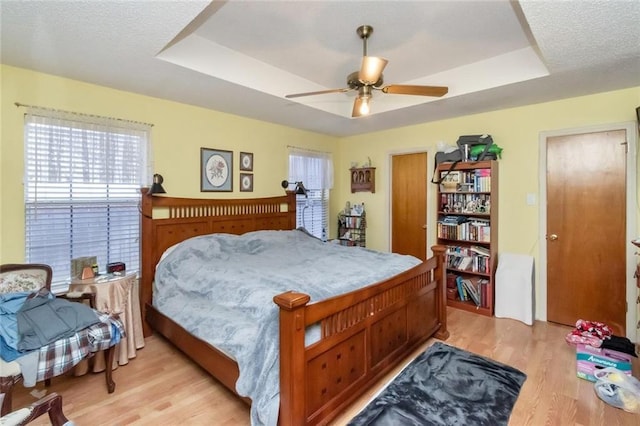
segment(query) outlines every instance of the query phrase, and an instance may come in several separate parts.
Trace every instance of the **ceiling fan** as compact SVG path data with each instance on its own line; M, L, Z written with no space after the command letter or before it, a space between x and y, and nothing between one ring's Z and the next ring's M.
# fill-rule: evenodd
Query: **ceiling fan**
M367 25L363 25L357 28L356 32L363 41L363 57L360 70L349 74L347 78L347 87L343 88L301 93L285 95L286 98L293 98L316 95L334 93L342 93L355 90L359 93L354 102L352 117L358 117L369 114L369 106L372 96L373 90L378 90L388 94L397 94L439 97L444 96L448 91L448 87L438 86L404 85L388 85L381 88L383 81L383 71L388 62L386 59L367 55L367 41L373 32L373 27Z

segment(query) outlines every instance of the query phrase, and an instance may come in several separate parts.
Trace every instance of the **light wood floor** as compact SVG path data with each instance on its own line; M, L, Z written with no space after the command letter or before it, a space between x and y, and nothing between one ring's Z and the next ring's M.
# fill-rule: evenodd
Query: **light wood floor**
M107 395L103 374L93 374L81 377L54 377L50 389L63 395L64 413L79 426L110 425L250 425L248 407L162 338L155 335L146 340L146 345L128 365L119 367L113 374L117 385L115 393ZM576 377L575 349L565 343L564 338L571 328L538 321L532 328L514 320L484 317L450 308L448 317L451 336L446 343L516 367L526 373L527 377L511 417L510 425L633 425L640 426L640 415L634 415L604 404L594 393L593 384ZM336 420L333 425L345 425L365 404L378 389L373 389ZM19 384L14 391L14 408L31 403L35 398L28 393L34 389L28 389ZM640 364L634 360L634 376L640 377ZM41 425L49 424L46 416L32 424ZM433 340L419 350L416 355L432 344ZM388 380L398 372L399 368L388 376ZM36 389L44 389L40 383Z

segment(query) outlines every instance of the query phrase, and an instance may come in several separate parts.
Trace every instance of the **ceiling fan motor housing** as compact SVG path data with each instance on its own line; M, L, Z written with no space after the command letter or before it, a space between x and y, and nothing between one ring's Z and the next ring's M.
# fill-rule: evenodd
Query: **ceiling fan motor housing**
M357 89L365 85L365 84L360 81L359 78L359 71L355 71L348 75L347 80L347 84L350 89ZM380 77L376 83L371 86L373 86L377 88L381 86L383 83L383 76L381 73Z

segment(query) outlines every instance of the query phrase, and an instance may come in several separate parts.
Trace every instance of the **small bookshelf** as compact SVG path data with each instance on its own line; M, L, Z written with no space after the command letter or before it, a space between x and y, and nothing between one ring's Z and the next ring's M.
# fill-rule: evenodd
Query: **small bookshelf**
M438 244L446 246L447 302L449 306L484 315L492 316L494 312L495 271L497 266L498 248L498 161L481 161L477 162L459 162L453 168L451 163L438 164L437 171L440 177L447 176L438 187L438 205L437 236Z
M351 215L339 214L338 219L338 239L341 245L350 246L355 246L366 247L366 214L364 211L359 215Z

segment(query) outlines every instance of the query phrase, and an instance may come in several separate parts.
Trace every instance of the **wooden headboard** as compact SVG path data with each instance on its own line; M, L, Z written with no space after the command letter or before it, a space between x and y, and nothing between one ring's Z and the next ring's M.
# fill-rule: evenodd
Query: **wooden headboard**
M151 304L154 275L156 266L165 250L175 244L191 237L214 233L224 233L239 234L259 230L281 230L296 229L296 199L294 191L287 191L286 195L274 197L246 199L198 199L148 195L148 188L142 188L141 215L141 242L140 301L143 320L144 336L151 335L151 330L146 321L146 303Z

